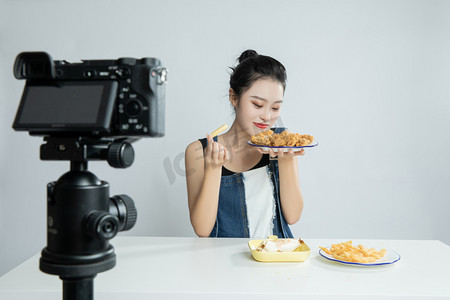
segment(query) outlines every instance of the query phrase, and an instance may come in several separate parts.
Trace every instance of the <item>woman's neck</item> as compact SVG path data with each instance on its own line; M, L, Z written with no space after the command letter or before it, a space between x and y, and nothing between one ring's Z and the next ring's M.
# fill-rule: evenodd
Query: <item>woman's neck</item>
M251 139L251 135L250 135L237 124L234 122L230 128L226 133L221 136L221 141L225 147L229 149L232 147L233 151L251 150L249 149L253 148L247 144L247 141Z

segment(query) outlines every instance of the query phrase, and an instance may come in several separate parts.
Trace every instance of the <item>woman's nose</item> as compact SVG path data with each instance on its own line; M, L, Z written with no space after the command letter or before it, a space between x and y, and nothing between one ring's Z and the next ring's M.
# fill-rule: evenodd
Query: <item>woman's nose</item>
M266 122L270 120L270 111L266 111L259 117L265 122Z

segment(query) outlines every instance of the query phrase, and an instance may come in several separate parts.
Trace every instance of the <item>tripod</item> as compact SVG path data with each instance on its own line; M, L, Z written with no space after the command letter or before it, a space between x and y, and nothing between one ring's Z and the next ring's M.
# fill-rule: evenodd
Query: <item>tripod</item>
M119 195L109 198L109 183L99 180L95 175L87 170L88 159L105 159L113 166L122 168L131 165L134 159L134 153L131 145L123 141L117 142L113 140L92 140L81 138L62 138L46 137L47 143L41 146L41 159L48 160L64 160L70 157L71 165L70 171L61 176L56 182L49 183L47 187L47 247L42 250L40 261L40 270L46 273L59 276L63 282L63 300L93 300L93 281L98 273L112 269L116 263L116 257L113 247L108 243L118 232L131 229L135 224L137 217L137 212L132 199L126 195Z

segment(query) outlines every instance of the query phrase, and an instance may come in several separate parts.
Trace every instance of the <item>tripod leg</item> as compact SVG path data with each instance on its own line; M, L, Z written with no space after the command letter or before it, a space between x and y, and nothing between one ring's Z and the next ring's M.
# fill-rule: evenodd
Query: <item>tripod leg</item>
M93 282L95 275L93 276L78 278L61 278L63 281L63 300L94 300L93 293Z

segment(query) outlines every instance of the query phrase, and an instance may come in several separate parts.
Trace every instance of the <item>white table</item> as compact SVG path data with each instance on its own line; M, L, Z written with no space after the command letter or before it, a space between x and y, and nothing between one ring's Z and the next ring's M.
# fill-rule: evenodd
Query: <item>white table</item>
M326 260L318 254L318 246L325 246L346 240L309 239L303 238L312 250L310 257L303 263L265 263L254 261L247 245L247 239L210 239L188 238L134 237L116 237L112 241L117 257L117 266L111 270L98 274L94 282L95 300L134 299L238 299L329 299L332 295L334 299L380 299L409 298L414 295L423 298L450 299L450 246L436 240L353 240L357 243L393 250L401 255L401 260L392 265L372 267L359 267L341 264ZM44 274L38 270L39 253L0 278L0 300L37 299L62 299L62 282L57 276Z

